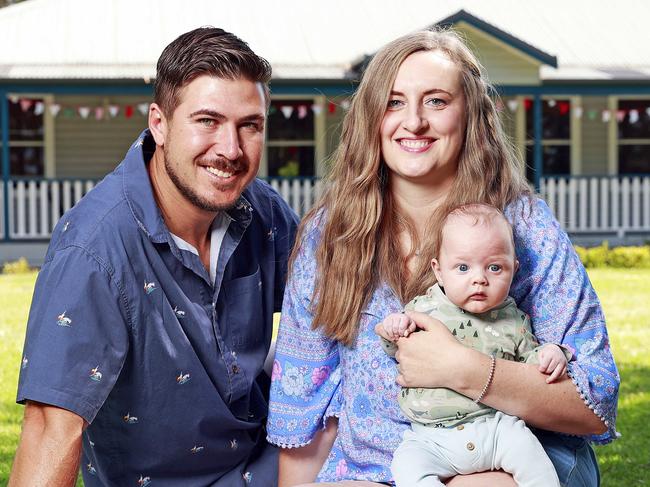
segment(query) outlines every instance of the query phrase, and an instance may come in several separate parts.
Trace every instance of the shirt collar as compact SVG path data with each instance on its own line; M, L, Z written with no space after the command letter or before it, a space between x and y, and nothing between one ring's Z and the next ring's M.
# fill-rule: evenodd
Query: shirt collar
M123 185L125 197L135 219L139 226L153 242L160 243L171 241L171 235L163 220L161 212L154 198L151 183L147 169L147 165L151 159L156 147L153 137L148 129L145 129L131 146L127 153L123 162ZM245 228L251 220L253 208L243 193L231 209L226 211L232 220L241 223Z

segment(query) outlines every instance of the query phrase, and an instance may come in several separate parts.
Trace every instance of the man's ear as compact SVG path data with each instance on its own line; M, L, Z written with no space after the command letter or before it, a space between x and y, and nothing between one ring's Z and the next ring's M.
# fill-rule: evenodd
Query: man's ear
M435 258L431 260L431 267L436 277L437 282L440 286L444 286L442 279L442 275L441 275L439 262Z
M151 103L149 108L148 117L148 126L157 146L164 146L168 130L168 121L163 112L160 106L155 103Z
M518 271L519 267L519 262L516 258L515 260L514 265L514 270L513 275Z

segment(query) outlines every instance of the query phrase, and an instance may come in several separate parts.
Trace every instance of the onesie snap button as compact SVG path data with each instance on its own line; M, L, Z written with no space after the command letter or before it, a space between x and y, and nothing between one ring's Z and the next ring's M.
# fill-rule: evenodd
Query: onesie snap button
M471 442L468 442L466 446L469 451L473 451L475 449L475 445Z
M464 425L460 424L462 425L458 425L457 428L457 430L462 430L464 429Z

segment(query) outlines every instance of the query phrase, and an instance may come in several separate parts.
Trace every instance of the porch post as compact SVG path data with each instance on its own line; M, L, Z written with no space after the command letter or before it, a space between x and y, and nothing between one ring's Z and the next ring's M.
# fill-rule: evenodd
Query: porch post
M539 193L541 185L540 186L543 169L542 135L542 102L540 94L535 94L533 102L533 139L534 144L533 149L534 177L534 187L536 192Z
M3 189L3 200L2 205L3 211L4 233L3 240L8 241L10 237L9 212L9 189L10 167L9 132L9 105L6 91L0 90L0 132L2 143L2 150L0 155L0 159L2 171Z

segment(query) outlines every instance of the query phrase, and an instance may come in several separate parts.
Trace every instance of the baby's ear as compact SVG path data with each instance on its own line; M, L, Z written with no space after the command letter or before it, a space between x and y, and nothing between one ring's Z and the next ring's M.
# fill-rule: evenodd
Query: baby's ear
M431 260L431 267L436 277L437 282L442 286L444 286L442 280L442 275L441 275L439 262L435 258Z

